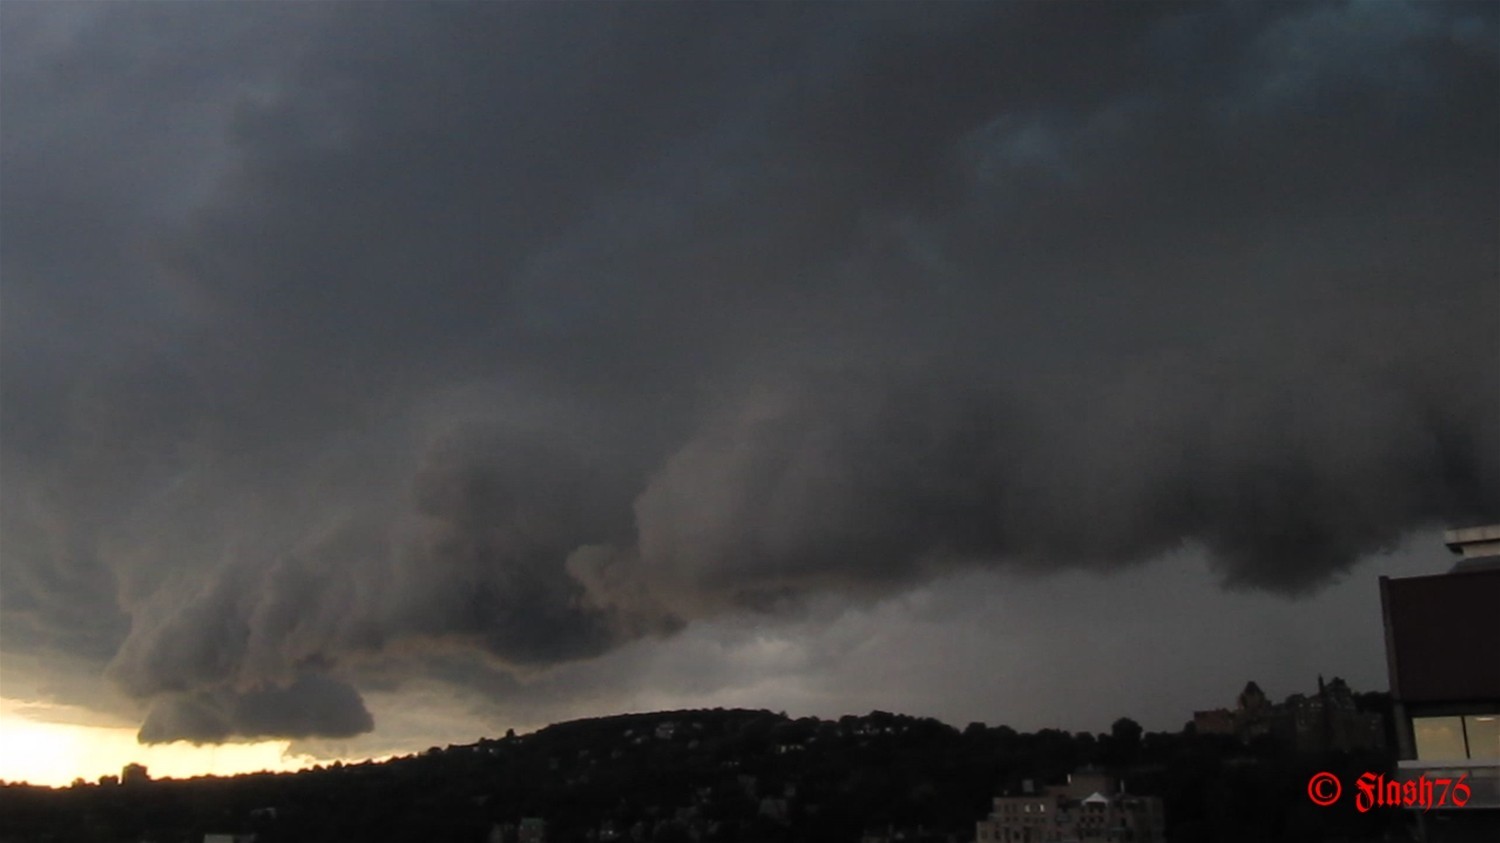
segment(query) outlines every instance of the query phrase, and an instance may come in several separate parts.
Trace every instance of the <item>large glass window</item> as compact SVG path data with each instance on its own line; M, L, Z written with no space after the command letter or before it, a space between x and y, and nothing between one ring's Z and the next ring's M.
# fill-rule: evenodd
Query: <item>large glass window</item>
M1462 716L1448 716L1446 717L1419 717L1412 720L1416 749L1418 760L1446 760L1463 759L1467 757L1464 738Z

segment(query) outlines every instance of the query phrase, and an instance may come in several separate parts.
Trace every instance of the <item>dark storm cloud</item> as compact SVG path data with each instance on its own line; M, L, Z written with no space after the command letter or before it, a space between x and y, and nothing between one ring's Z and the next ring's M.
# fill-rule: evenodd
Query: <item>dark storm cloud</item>
M303 675L285 687L259 688L237 694L196 692L162 696L155 701L140 730L140 741L149 743L187 740L196 743L215 743L238 737L348 737L370 731L374 724L357 691L347 684L325 676Z
M62 650L99 664L150 711L142 739L345 736L371 726L354 686L446 653L522 677L715 616L793 609L815 594L884 595L969 566L1110 569L1198 545L1229 584L1304 593L1417 529L1500 510L1500 339L1497 15L1489 5L566 6L5 6L3 427L4 647Z

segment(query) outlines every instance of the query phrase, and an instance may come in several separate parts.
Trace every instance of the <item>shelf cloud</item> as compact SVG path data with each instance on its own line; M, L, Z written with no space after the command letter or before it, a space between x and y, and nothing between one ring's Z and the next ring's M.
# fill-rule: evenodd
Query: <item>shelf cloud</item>
M141 741L346 737L378 728L357 689L401 682L457 653L521 679L725 617L795 617L811 599L871 600L978 568L1046 573L1119 569L1200 547L1226 587L1305 596L1417 530L1500 513L1500 200L1500 38L1492 5L1366 4L815 6L752 5L8 6L3 7L3 328L0 649L66 655L103 673L142 711Z

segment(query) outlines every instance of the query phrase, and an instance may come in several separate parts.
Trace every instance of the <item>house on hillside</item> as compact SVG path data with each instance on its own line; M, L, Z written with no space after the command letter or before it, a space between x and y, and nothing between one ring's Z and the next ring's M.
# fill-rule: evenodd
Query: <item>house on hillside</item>
M994 797L991 815L976 824L977 843L1030 843L1034 841L1124 841L1158 843L1164 840L1164 811L1159 797L1129 795L1115 778L1092 771L1080 771L1069 776L1067 783L1060 787L1036 788L1026 781L1021 793Z

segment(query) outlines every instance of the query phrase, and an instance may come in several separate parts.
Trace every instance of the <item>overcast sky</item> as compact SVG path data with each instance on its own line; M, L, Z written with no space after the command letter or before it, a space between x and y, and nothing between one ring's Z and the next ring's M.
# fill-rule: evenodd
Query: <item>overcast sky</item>
M0 7L0 361L0 694L138 724L142 741L285 739L318 754L400 751L588 714L732 704L827 716L883 708L950 720L1102 730L1119 714L1171 729L1257 678L1274 696L1313 689L1319 672L1385 688L1376 576L1446 570L1440 528L1500 521L1500 12L1494 4L496 4L6 3Z

